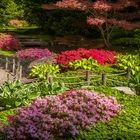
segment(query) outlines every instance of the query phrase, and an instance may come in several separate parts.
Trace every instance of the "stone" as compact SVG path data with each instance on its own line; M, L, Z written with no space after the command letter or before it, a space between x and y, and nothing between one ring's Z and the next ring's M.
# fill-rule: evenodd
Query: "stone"
M120 91L121 91L125 94L132 95L136 95L135 90L134 92L131 88L127 87L114 87L112 88Z

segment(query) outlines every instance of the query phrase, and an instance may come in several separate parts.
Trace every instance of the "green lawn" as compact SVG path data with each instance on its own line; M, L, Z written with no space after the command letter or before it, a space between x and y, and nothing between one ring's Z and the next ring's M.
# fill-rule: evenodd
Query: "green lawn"
M13 51L8 51L0 50L0 55L8 56L12 56L16 53Z

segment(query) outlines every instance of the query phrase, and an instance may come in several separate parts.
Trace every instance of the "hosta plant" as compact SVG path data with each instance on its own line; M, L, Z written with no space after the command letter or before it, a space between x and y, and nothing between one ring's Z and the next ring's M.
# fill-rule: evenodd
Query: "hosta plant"
M36 82L29 84L24 84L19 81L11 82L6 82L4 85L0 86L0 110L5 110L10 108L14 108L29 104L31 102L35 99L39 97L39 96L54 95L59 94L65 91L65 90L69 90L63 84L57 83L56 82L51 84L50 84L45 80L44 80L40 82Z
M5 134L7 140L16 140L14 139L23 140L31 139L42 140L53 140L58 138L62 139L67 136L72 138L73 137L79 134L80 134L81 130L89 129L91 125L95 125L98 123L104 123L110 120L117 115L118 115L121 106L117 102L115 98L113 97L107 97L104 95L99 95L95 92L82 89L72 89L72 90L64 92L64 93L60 95L48 96L41 98L39 98L33 102L29 105L16 110L15 115L10 117L9 121L9 125L5 126L1 126L1 130L3 134Z
M32 92L31 87L27 85L23 85L20 81L17 81L13 82L7 82L2 86L0 88L0 109L16 108L17 107L24 105L28 103L34 99L40 96L40 93L38 92Z
M21 46L19 41L11 35L10 34L0 33L0 49L4 50L8 51L6 50L10 51L17 50L21 49Z
M84 58L80 60L75 60L74 62L70 62L69 65L71 68L76 69L92 70L95 71L95 69L99 66L97 62L97 61L92 58L87 59L85 58Z
M134 75L138 72L140 71L140 55L138 54L136 55L118 55L116 58L117 62L116 66L121 69L127 70L129 67L131 70L133 75Z
M58 73L59 73L60 70L59 65L47 64L40 64L36 66L35 66L31 69L30 76L33 77L37 77L41 79L46 79L46 76L48 72L48 75L54 76Z

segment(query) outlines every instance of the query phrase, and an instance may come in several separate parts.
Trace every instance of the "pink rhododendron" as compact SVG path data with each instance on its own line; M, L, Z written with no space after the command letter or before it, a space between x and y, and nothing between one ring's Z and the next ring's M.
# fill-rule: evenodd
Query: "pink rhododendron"
M119 113L121 106L117 102L115 98L113 97L108 97L104 95L99 95L95 92L82 89L73 89L69 91L67 91L61 95L41 97L36 100L31 104L26 107L23 107L17 110L13 120L8 126L3 127L2 132L5 133L6 137L7 140L17 140L15 139L22 140L32 139L41 140L39 139L46 140L53 140L58 137L62 138L66 136L74 137L74 136L79 134L81 130L89 129L92 125L97 125L95 124L103 122L102 123L106 122L110 120Z
M40 59L44 57L52 57L55 55L52 53L47 49L41 49L35 48L31 48L29 49L21 50L16 53L16 57L26 59Z
M13 50L17 50L21 49L20 42L11 35L2 33L0 33L0 49L5 50L9 50L9 51Z

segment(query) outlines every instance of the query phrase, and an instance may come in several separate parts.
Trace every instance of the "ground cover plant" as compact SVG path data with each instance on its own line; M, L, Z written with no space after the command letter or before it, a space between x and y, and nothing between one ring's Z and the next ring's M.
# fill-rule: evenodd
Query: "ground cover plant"
M116 98L112 97L107 97L103 95L98 95L97 93L82 89L76 90L77 89L72 89L72 90L65 92L62 94L58 96L47 96L43 98L39 98L30 105L17 110L15 116L11 116L10 125L10 126L5 126L4 131L6 134L7 139L30 139L28 138L39 139L50 140L59 137L74 136L80 133L81 130L85 129L89 129L90 126L96 124L100 122L106 122L110 120L119 113L121 105L117 103ZM42 120L41 122L39 121Z
M20 42L11 35L9 34L0 33L0 49L3 50L11 51L12 50L17 50L21 49Z
M86 140L84 139L93 140L133 140L139 140L140 138L140 115L139 117L140 111L140 106L139 108L140 100L140 96L132 96L123 94L120 92L116 90L112 89L108 87L100 86L95 86L88 89L93 90L102 93L104 93L109 96L115 96L120 104L122 105L122 109L121 114L116 117L112 120L105 124L98 124L89 131L88 132L86 131L82 133L81 134L76 140Z

